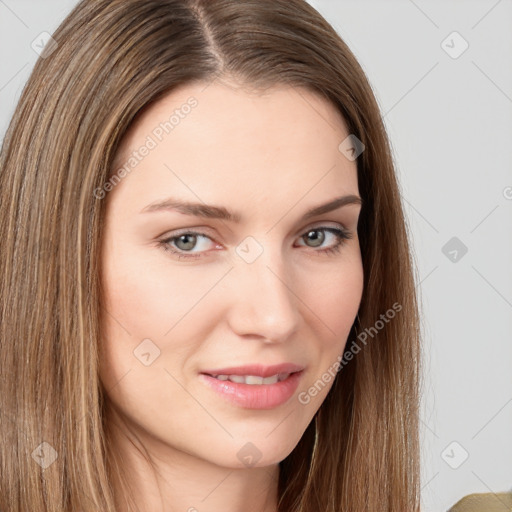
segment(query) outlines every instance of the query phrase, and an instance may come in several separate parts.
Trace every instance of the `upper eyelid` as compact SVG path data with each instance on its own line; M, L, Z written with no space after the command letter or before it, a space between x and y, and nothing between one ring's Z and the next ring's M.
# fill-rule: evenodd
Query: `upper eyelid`
M163 235L158 238L166 240L179 237L185 234L196 234L201 236L205 236L211 239L215 235L209 235L209 228L184 228L177 230L177 233L172 233L167 235ZM330 228L339 229L348 232L352 232L352 230L345 224L337 222L335 226L326 224L327 221L318 221L312 224L305 228L299 230L295 236L306 234L310 230L322 228Z

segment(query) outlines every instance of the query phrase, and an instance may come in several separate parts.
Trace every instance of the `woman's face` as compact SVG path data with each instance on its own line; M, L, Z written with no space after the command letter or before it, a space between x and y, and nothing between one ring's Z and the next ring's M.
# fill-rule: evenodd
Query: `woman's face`
M333 376L363 295L363 271L357 229L360 204L353 203L310 215L306 212L346 195L359 196L356 161L338 147L349 135L341 115L328 102L303 89L277 87L258 95L219 82L183 86L145 110L126 135L117 156L115 171L120 180L105 185L107 206L102 252L103 307L100 372L115 423L159 458L179 452L226 467L263 466L280 462L294 449L333 384ZM269 377L277 374L280 381L247 378L242 376ZM204 374L236 375L229 378L208 377Z

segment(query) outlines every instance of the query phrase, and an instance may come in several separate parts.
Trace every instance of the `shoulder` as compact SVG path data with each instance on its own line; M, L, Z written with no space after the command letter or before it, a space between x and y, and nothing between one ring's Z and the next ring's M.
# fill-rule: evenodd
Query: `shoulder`
M512 508L512 492L508 493L476 493L470 494L464 497L448 510L447 512L509 512Z

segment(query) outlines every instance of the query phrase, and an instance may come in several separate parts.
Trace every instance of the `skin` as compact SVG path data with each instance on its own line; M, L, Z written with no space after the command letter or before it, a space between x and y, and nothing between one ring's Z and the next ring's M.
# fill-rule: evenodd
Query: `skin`
M345 157L337 147L349 135L342 117L331 104L308 90L279 86L256 94L225 80L209 84L186 84L143 111L124 137L115 163L121 165L171 113L193 95L199 104L108 193L102 252L101 278L103 303L100 378L106 391L108 418L115 432L114 446L122 455L130 486L141 511L242 512L250 502L252 511L276 512L279 464L294 449L331 388L333 379L305 406L297 397L319 380L343 352L363 294L363 271L357 229L360 205L349 205L304 221L301 217L308 209L347 194L359 195L356 162ZM255 410L233 405L199 381L200 370L253 363L266 365L290 361L306 366L296 393L287 403L272 409ZM244 219L238 224L223 220L195 217L172 211L140 212L147 205L170 197L218 205L239 212ZM184 227L207 236L167 244L183 254L201 254L198 259L183 260L166 251L160 242L176 235ZM253 237L264 250L250 265L235 250L246 237ZM324 226L346 229L353 235L333 254L320 252L337 244L336 236L324 230L307 237L311 229ZM133 353L145 338L161 351L147 367ZM236 454L250 441L262 455L250 468Z

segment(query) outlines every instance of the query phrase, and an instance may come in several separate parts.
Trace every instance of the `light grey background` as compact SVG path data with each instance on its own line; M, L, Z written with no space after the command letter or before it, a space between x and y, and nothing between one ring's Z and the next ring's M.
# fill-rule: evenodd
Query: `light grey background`
M512 0L447 1L405 0L310 0L333 25L361 63L375 91L392 142L417 265L419 291L422 308L425 361L425 383L422 408L422 511L443 512L467 493L512 491L512 94ZM44 31L52 33L77 0L0 0L0 135L1 139L37 56L30 44ZM460 56L465 40L469 46ZM462 256L462 243L468 248Z

